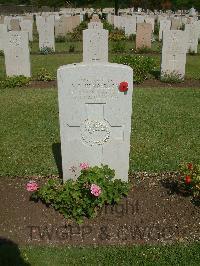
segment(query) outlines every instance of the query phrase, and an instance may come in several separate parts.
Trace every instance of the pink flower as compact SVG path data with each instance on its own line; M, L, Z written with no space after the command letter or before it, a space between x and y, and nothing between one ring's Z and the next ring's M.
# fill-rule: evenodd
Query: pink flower
M26 186L26 190L30 192L34 192L34 191L38 190L39 186L38 185L35 181L29 181Z
M97 197L100 196L101 192L101 188L97 185L96 184L92 184L90 188L91 194Z
M89 168L89 164L87 163L80 163L80 168L83 170L87 170Z

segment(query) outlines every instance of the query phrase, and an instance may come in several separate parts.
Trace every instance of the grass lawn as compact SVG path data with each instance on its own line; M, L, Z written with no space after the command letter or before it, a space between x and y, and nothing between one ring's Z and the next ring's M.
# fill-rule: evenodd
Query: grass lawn
M139 171L167 171L176 170L180 161L188 161L199 162L200 154L200 140L199 136L200 128L200 89L156 89L144 89L138 88L134 90L131 145L130 160L130 172ZM1 156L0 167L0 176L8 176L42 175L59 174L54 157L58 159L58 143L60 142L59 133L57 91L56 89L8 89L0 91L1 95L0 100L1 109L0 116L1 130L0 134L1 138L0 152Z
M5 266L12 265L18 266L25 265L24 263L30 263L27 265L36 266L40 266L75 265L141 265L146 265L150 266L161 265L181 265L194 266L200 265L200 244L196 243L197 244L185 245L159 246L143 246L121 247L111 247L89 248L60 248L50 247L46 248L42 247L37 247L21 248L21 255L20 251L14 248L4 248L0 249L0 264Z

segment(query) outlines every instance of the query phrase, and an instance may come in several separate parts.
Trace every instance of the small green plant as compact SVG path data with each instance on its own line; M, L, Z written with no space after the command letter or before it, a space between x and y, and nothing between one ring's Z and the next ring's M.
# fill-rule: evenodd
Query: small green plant
M45 68L41 68L36 75L36 80L41 81L51 81L55 80L55 76Z
M67 218L74 219L79 223L83 222L84 217L92 218L96 216L99 209L103 207L106 204L113 204L118 203L123 196L127 196L129 191L131 187L130 183L124 182L118 179L114 179L115 171L110 169L108 166L94 167L89 167L85 162L79 165L82 165L80 175L76 181L70 179L63 183L58 179L51 179L44 185L38 189L37 184L33 183L27 184L27 191L35 191L31 196L31 200L40 200L48 205L50 205L57 210ZM72 167L72 171L74 171L75 167Z
M144 46L142 47L137 49L136 52L139 54L151 53L152 51L152 49L148 47Z
M69 53L71 53L75 52L75 46L74 45L70 45L69 48Z
M133 73L134 82L136 83L140 83L149 78L154 74L154 72L158 67L154 58L150 57L142 56L141 55L137 56L136 55L134 56L121 56L115 57L113 61L117 63L127 65L133 68Z
M30 82L31 79L22 75L18 75L20 76L7 77L6 79L0 81L0 87L3 88L9 88L22 87L27 86Z
M177 179L177 186L179 190L180 191L185 194L188 195L193 196L193 197L195 201L196 202L200 203L200 165L196 165L192 163L184 163L180 165L180 174Z
M113 43L112 51L116 53L120 53L118 52L123 53L125 50L125 43L123 42L118 41L118 42Z
M4 56L4 51L2 50L0 50L0 56Z
M176 71L171 72L173 73L162 73L161 77L161 81L165 83L181 83L183 80L183 78L181 74L176 72Z
M116 28L110 32L109 35L109 40L114 41L118 41L127 40L127 38L124 31L120 29Z
M77 41L81 41L82 39L82 33L83 35L82 31L88 28L88 22L84 21L82 22L74 29L72 33L69 33L67 34L68 40Z
M105 19L103 22L103 28L109 31L109 33L113 31L114 30L114 26L107 21Z
M136 39L136 34L131 34L130 36L129 34L128 40L133 41L137 40Z
M66 37L64 36L57 36L55 39L55 41L59 43L63 43L66 42Z
M40 49L40 53L43 55L53 54L54 52L53 48L47 47L43 47Z

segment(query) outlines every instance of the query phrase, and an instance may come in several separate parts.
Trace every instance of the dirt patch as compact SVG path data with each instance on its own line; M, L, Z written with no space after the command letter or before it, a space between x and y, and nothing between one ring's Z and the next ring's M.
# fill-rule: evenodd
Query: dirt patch
M184 242L200 240L200 208L192 203L190 197L184 197L176 193L172 193L172 189L166 186L165 179L175 175L168 173L161 175L146 175L142 172L130 178L133 185L132 189L127 198L122 200L119 205L113 207L107 206L99 213L97 217L91 220L86 219L82 225L78 225L74 222L66 220L63 216L51 208L49 208L40 202L36 203L29 200L30 193L25 190L26 183L30 180L37 180L40 185L45 182L47 178L36 177L28 178L16 178L0 177L0 183L1 198L0 205L1 214L0 219L0 237L4 237L11 240L20 245L65 245L69 246L106 245L123 245L153 243L165 243Z

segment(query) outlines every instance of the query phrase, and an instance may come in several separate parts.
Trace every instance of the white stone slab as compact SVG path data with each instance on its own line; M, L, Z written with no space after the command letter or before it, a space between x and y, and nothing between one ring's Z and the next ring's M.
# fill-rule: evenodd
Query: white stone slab
M185 31L187 38L187 52L192 52L197 53L198 47L198 41L199 33L197 29L197 26L194 24L186 24L185 27Z
M167 19L163 20L165 19L161 20L160 21L159 36L159 41L161 41L162 40L163 32L167 30L169 31L171 27L171 20L165 20Z
M93 62L91 61L107 62L108 60L108 31L103 29L97 30L92 29L88 29L83 31L83 62Z
M20 26L22 31L26 31L28 32L29 40L29 41L33 41L33 21L31 20L26 19L20 22Z
M4 42L5 36L7 32L7 25L3 24L0 24L0 51L3 51L4 49Z
M107 63L94 63L86 64L85 63L69 65L60 67L57 74L58 82L59 108L60 126L62 154L63 176L64 181L71 178L75 178L70 170L71 166L78 166L83 162L87 162L90 166L101 165L101 164L108 165L116 171L116 177L126 181L128 180L129 160L131 125L132 103L133 79L133 71L130 67L122 65ZM124 81L128 82L129 86L127 94L119 91L119 84Z
M29 47L28 32L16 31L11 31L6 34L5 37L4 50L5 58L6 72L7 76L14 76L23 75L30 78L31 74L30 59Z
M180 78L184 78L185 72L186 59L187 43L187 37L185 32L180 30L172 30L168 31L164 31L163 38L162 56L161 71L161 76L162 78L165 74L169 75L172 74L176 74L180 75Z
M88 29L103 29L103 23L99 22L92 22L88 23Z
M51 48L54 52L55 50L55 41L54 26L55 20L54 16L50 16L46 17L40 16L42 17L38 18L38 24L39 42L39 48L40 50L45 47Z

